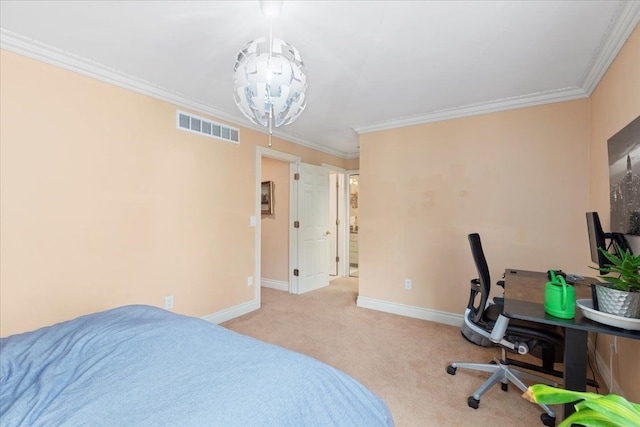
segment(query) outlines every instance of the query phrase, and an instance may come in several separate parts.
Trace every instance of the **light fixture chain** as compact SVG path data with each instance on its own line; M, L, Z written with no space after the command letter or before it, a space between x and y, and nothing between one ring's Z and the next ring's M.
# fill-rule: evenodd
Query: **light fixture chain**
M271 65L271 60L273 56L273 18L269 16L269 60L268 64L267 71L270 75L272 74ZM273 103L271 93L271 85L269 85L269 94L268 92L269 100L269 139L268 146L271 147L272 145L273 123Z

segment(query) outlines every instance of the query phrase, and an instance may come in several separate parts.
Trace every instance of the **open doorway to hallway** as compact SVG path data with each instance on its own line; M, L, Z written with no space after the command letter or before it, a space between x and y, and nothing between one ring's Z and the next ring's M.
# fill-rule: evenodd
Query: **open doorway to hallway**
M359 227L359 215L358 211L359 205L359 174L355 173L353 174L349 174L349 201L348 205L349 213L349 277L359 277L359 241L358 237Z
M337 170L330 167L330 198L331 252L330 256L331 262L330 275L332 280L339 277L359 277L359 243L358 239L359 225L358 201L359 193L359 175L358 171Z
M257 187L256 208L258 215L251 220L256 227L256 272L260 285L256 287L256 300L260 302L260 288L267 287L298 294L329 285L330 278L349 277L349 200L348 173L354 173L325 164L318 166L302 163L298 157L261 147L257 148ZM264 188L271 194L270 209L264 210ZM333 221L329 219L329 210L335 212ZM329 207L329 200L333 201L333 209ZM313 236L307 236L312 230ZM330 245L330 238L334 239Z
M262 157L261 164L261 181L268 184L271 191L271 212L261 213L260 219L261 225L261 272L260 285L262 286L289 292L289 284L290 258L289 251L290 239L289 235L290 221L290 162L274 158Z
M299 294L329 285L329 237L331 233L329 221L329 169L326 165L318 166L301 162L299 157L262 147L256 147L256 211L259 216L251 218L251 224L256 226L256 275L260 280L260 286L256 286L256 299L259 305L261 287L268 287ZM265 204L269 206L265 213Z
M331 225L330 236L330 274L331 280L341 277L359 277L358 264L359 245L358 240L358 184L359 176L358 171L341 169L328 165L323 165L330 170L330 217L329 221Z

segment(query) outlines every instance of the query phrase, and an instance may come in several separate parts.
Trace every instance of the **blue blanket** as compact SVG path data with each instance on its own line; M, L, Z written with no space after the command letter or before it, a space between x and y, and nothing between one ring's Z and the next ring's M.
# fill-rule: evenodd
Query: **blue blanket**
M392 417L386 405L364 386L345 374L312 358L238 334L200 319L174 314L158 308L138 305L124 307L85 316L31 332L0 339L0 426L19 426L281 426L393 426Z

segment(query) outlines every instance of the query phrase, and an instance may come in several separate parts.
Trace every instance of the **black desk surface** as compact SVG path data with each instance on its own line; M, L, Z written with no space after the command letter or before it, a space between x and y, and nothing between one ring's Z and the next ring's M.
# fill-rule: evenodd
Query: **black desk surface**
M581 330L636 339L640 339L640 331L635 331L614 327L593 321L583 316L581 310L576 306L576 314L574 319L561 319L546 313L544 307L544 297L545 285L547 281L546 272L537 272L513 269L506 269L505 274L504 313L508 317ZM599 282L599 279L585 277L584 281L577 282L573 285L576 293L576 299L592 298L590 284Z

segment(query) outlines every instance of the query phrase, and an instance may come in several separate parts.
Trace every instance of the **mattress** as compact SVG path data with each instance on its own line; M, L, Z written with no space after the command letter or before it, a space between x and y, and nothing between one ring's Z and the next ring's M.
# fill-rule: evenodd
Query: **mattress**
M338 370L310 357L239 334L201 319L176 314L151 306L133 305L88 315L37 330L0 339L0 426L7 426L233 426L393 426L392 416L386 404L358 381Z

